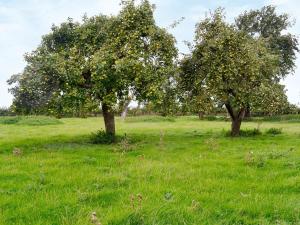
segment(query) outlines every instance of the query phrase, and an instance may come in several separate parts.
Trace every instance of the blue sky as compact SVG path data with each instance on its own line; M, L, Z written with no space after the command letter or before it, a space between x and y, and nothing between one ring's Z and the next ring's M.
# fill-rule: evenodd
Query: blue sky
M12 74L21 72L24 67L25 63L23 59L24 54L31 51L36 48L40 41L42 35L47 33L53 23L58 24L66 20L67 16L79 21L85 12L90 16L98 14L116 14L119 9L119 0L13 0L0 0L0 106L10 106L13 97L8 93L6 81ZM297 35L300 33L300 15L298 15L298 9L300 6L300 0L294 0L212 0L151 0L157 7L155 14L156 19L159 25L166 27L182 17L186 17L184 21L174 29L169 31L176 37L180 52L187 52L187 48L183 41L191 41L193 38L195 24L200 20L205 17L205 13L220 6L225 8L228 21L233 21L236 16L245 10L259 8L265 5L271 4L277 6L279 12L286 12L290 14L292 18L296 19L296 24L290 31ZM295 74L290 76L283 82L287 86L289 100L293 103L300 103L300 59L297 59L298 70L297 68Z

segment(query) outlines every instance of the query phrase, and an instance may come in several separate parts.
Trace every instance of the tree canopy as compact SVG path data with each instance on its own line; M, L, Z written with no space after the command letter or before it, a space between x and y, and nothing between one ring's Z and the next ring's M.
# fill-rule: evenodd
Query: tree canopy
M219 8L197 24L194 41L191 45L191 52L178 61L175 38L165 29L158 26L153 18L154 6L147 0L138 1L128 0L121 2L122 10L115 16L100 15L91 17L84 16L82 22L76 22L70 18L65 22L57 26L53 25L50 33L43 36L40 45L32 52L24 56L27 64L23 72L12 76L7 82L13 86L10 90L14 97L13 108L19 113L34 113L47 112L59 116L69 112L83 117L86 111L96 111L101 105L107 134L115 135L114 113L121 110L125 112L131 100L142 103L164 115L177 113L180 108L186 110L199 113L200 118L204 113L209 113L215 108L225 106L232 120L231 134L235 136L239 135L241 123L247 111L253 109L271 114L283 111L289 107L284 86L279 83L286 75L294 72L296 55L299 50L297 38L286 31L293 24L287 14L277 14L275 6L266 6L259 10L246 11L237 17L234 24L227 24L223 9Z
M254 94L261 86L265 82L269 82L278 77L279 62L278 55L268 49L267 44L263 39L250 36L245 32L238 29L232 25L226 23L223 10L219 9L204 20L199 23L196 28L195 41L192 53L184 59L192 62L192 66L187 68L183 67L181 78L183 83L190 83L192 89L199 93L203 90L210 95L213 100L222 102L225 106L232 120L232 135L239 135L240 125L245 114L246 106L254 98Z
M273 100L270 106L276 105L277 111L279 111L285 108L287 103L283 101L283 98L274 97L275 95L284 97L285 93L280 87L280 78L285 78L289 74L294 73L296 56L299 51L298 46L298 41L295 35L289 34L288 28L292 27L294 23L290 19L289 15L285 13L279 15L276 11L276 7L268 5L256 10L246 11L238 16L235 21L237 28L247 33L253 37L258 37L262 39L267 43L267 47L276 54L278 55L279 59L278 79L274 80L272 84L266 84L265 87L269 87L273 86L275 88L268 94L272 94L269 99ZM250 101L247 108L249 114L252 107L255 111L255 109L261 108L259 109L265 108L265 112L274 113L274 107L265 107L264 103L268 100L263 100L265 101L255 102L255 107L254 109ZM261 96L265 96L265 91L268 89L262 88L258 94L257 100L258 99L262 100ZM274 94L276 90L278 93Z
M24 93L38 92L37 86L42 89L39 96L47 96L42 105L54 111L64 107L76 107L83 108L89 101L101 103L107 133L115 135L114 112L114 106L121 100L131 95L137 100L156 100L160 99L161 88L168 76L174 69L174 60L177 54L174 37L164 29L157 26L153 16L153 7L147 0L143 0L139 5L133 0L129 1L122 1L122 9L117 16L106 16L100 15L89 18L85 16L82 23L75 22L71 19L59 26L53 26L51 32L43 37L40 46L34 51L26 56L27 65L23 73L16 79L11 79L9 83L18 85L11 91L16 94L14 104L16 108L21 101L20 96ZM30 75L37 82L31 87L27 86L22 80ZM26 74L29 69L29 75Z
M276 7L269 5L270 6L265 6L260 9L247 11L239 15L236 19L236 26L241 30L245 32L254 37L259 37L264 39L267 44L267 47L273 51L279 56L279 60L280 66L278 72L282 77L294 72L295 66L296 55L299 50L297 37L288 32L288 28L294 25L287 13L279 14L276 11Z

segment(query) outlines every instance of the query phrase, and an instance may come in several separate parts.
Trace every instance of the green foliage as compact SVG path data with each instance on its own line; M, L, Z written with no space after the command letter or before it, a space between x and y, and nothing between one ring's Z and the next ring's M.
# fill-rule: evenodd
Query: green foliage
M192 91L192 96L208 96L211 101L225 105L228 112L233 122L232 131L233 136L239 135L239 127L244 117L246 108L264 83L269 82L278 78L279 62L279 56L268 48L268 43L262 38L251 36L232 25L226 23L223 10L218 8L214 13L199 23L196 28L195 41L191 54L187 56L183 61L181 79L183 83L188 83Z
M282 134L282 128L271 128L267 130L266 133L266 134L277 135Z
M289 15L284 13L282 14L277 14L275 6L265 6L258 10L254 10L246 11L236 18L236 25L238 29L249 34L253 37L258 37L267 43L267 48L274 52L278 57L279 70L277 70L277 76L274 80L269 80L259 89L255 93L255 97L249 101L248 106L254 112L258 112L266 114L287 113L289 105L285 91L284 86L279 84L280 79L294 72L295 67L296 55L299 50L297 37L289 33L288 29L294 24L290 19Z
M277 83L272 82L268 84L263 84L258 91L254 96L255 99L252 102L251 107L250 107L252 111L259 114L260 115L269 115L284 114L284 112L288 110L289 105L288 99L286 93L285 86Z
M116 137L113 134L107 133L103 130L99 130L91 134L90 139L90 141L94 144L111 144L115 142L116 141Z
M298 41L296 36L289 33L288 30L294 23L290 19L289 15L285 13L279 15L276 11L276 7L269 5L270 6L265 6L258 10L254 10L246 11L240 15L236 19L236 26L241 30L245 32L254 37L254 36L262 38L268 43L268 47L278 55L279 55L280 70L278 70L279 75L283 77L289 74L294 71L295 67L296 54L299 51L298 46Z
M180 110L180 108L178 98L179 97L177 84L175 79L173 78L175 77L171 77L163 84L162 89L162 95L161 100L157 101L147 102L149 103L145 106L149 109L148 110L158 113L163 116L175 116Z
M130 95L141 102L150 100L160 102L163 97L162 87L174 70L174 63L177 53L174 37L164 29L157 26L154 19L153 13L154 7L146 0L142 0L139 5L134 1L122 1L122 8L119 14L115 16L106 16L100 15L89 18L85 17L81 23L69 19L59 26L53 26L50 33L44 36L41 43L37 49L25 57L27 65L23 73L13 77L8 81L10 85L16 84L11 91L15 97L14 104L15 110L27 113L41 108L59 117L67 112L73 111L80 116L84 115L88 108L96 109L101 104L104 110L112 113L119 101Z

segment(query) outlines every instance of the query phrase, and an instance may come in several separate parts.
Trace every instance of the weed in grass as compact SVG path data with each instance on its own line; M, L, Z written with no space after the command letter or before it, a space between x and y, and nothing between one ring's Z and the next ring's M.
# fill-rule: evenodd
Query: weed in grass
M265 166L266 162L266 161L262 154L254 155L255 154L251 151L247 153L245 157L245 164L249 166L254 166L258 168L261 168Z
M45 185L46 183L46 177L44 173L40 173L39 175L38 184L41 185Z
M13 155L19 157L17 156L21 156L23 154L22 150L18 148L14 148L13 151Z
M126 134L125 134L123 138L121 140L119 144L119 147L122 152L129 152L133 150L133 146L130 144L130 140Z
M77 195L78 202L82 202L80 203L85 202L89 199L89 197L88 193L83 192L79 191L77 193L78 197Z
M164 195L164 199L167 201L171 201L173 198L173 193L169 192L166 192Z
M300 169L300 162L296 163L298 162L293 161L289 161L284 163L284 167L291 169Z
M289 150L289 152L294 152L295 150L295 148L291 147Z
M96 212L93 212L91 216L91 222L95 225L102 225L100 221L97 217Z
M160 135L159 146L161 150L164 149L165 146L164 141L165 133L162 129L160 132Z
M202 208L201 207L201 206L199 202L195 200L192 200L192 203L190 207L188 208L192 211L196 211Z
M135 211L135 212L131 214L126 218L123 218L125 219L116 224L132 225L146 225L145 218L145 217L141 212Z
M209 150L214 151L218 150L219 146L219 144L217 140L217 139L212 137L212 138L207 139L205 142L205 144Z
M283 152L273 151L268 154L268 159L278 159L283 158L288 156L288 152Z
M282 134L282 128L271 128L267 130L266 133L267 134L273 135L273 136Z
M122 166L124 164L125 160L125 153L127 152L122 151L119 156L119 159L117 161L118 166Z
M117 153L121 153L121 156L125 156L123 155L128 152L135 151L133 150L137 147L134 143L133 145L133 140L131 138L130 139L126 133L124 136L119 138L119 141L117 145L115 145L113 151Z
M87 156L83 158L83 163L90 165L95 165L97 163L97 159L93 157Z
M254 164L255 160L254 153L251 151L247 153L245 157L245 161L246 165L251 166Z
M141 162L143 162L145 159L145 155L139 155L138 157Z
M268 158L269 159L273 159L288 158L291 152L292 153L294 150L294 148L290 148L290 149L286 151L282 151L272 150L271 152L267 154Z
M135 196L132 194L130 197L130 204L132 209L134 210L135 208Z
M143 196L141 194L137 194L138 206L140 210L142 207Z
M261 168L265 166L266 162L265 157L264 159L263 155L258 155L256 159L256 164L257 168Z

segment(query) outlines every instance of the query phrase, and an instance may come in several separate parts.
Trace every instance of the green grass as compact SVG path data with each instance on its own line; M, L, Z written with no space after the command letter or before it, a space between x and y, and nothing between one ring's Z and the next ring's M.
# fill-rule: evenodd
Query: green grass
M126 134L128 141L112 145L92 145L89 140L89 134L103 128L102 118L74 119L62 119L58 123L40 126L23 125L18 122L13 124L0 123L0 225L40 225L80 225L91 224L91 213L95 212L103 225L164 225L235 224L300 224L300 123L278 122L264 122L260 124L262 135L234 138L227 137L226 133L231 123L219 121L200 121L193 117L175 118L171 121L160 120L156 117L141 117L123 122L117 118L117 129L120 136ZM242 124L244 130L250 130L256 128L258 124L253 121ZM271 128L282 128L282 133L275 136L265 132ZM15 148L21 149L21 155L12 154Z
M24 117L18 116L12 117L14 116L10 116L6 117L0 117L0 124L12 124L21 125L36 126L40 126L53 125L60 124L63 123L59 120L51 117L39 116L30 116Z

